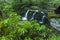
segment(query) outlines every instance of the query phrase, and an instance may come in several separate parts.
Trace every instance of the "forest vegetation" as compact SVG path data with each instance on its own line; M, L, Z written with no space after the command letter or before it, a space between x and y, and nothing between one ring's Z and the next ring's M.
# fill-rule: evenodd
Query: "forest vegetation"
M22 19L21 19L24 14L25 14L27 9L30 8L34 10L36 9L40 9L47 10L47 14L48 13L55 13L53 12L59 5L60 7L60 0L0 0L0 40L60 40L60 31L57 30L50 26L51 25L47 26L45 25L41 25L36 21L38 20L34 20L30 21L31 20L22 21ZM51 16L50 14L49 14L48 19L50 15ZM59 21L60 23L60 18ZM49 24L49 22L47 23Z

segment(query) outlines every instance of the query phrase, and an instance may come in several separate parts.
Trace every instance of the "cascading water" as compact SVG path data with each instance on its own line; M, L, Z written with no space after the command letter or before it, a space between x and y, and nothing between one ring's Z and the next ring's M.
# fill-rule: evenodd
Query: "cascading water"
M35 12L33 14L31 19L29 20L33 20L36 13L37 12L39 12L39 10L35 10Z
M38 22L41 24L43 24L44 23L45 15L44 16L43 14L42 19L39 20L42 20Z
M42 15L40 20L39 21L40 24L43 24L46 16L44 12L40 11ZM27 12L26 12L24 17L22 17L22 20L27 20L27 18L29 11L32 11L28 9ZM40 10L34 10L34 12L31 19L29 20L34 20L36 13L40 12L38 11ZM36 20L37 20L37 19L36 18Z
M41 24L43 24L46 16L44 12L41 11L42 16L39 22Z
M54 28L60 31L60 25L58 20L54 18L50 19L50 25Z
M22 20L27 20L27 16L28 16L29 9L28 8L27 12L26 12L24 17L22 17Z

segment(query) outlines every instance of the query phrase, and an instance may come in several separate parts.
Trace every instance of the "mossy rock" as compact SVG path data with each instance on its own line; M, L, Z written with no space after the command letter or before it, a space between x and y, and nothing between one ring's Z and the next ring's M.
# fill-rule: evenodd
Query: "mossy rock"
M39 7L37 6L31 6L31 9L39 9Z

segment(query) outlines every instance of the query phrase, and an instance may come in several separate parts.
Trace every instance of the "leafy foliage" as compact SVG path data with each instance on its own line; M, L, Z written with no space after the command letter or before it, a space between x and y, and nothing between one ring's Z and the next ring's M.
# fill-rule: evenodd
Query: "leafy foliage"
M51 40L53 39L56 40L56 38L59 39L59 35L57 38L55 34L54 36L55 33L53 33L54 30L48 28L44 25L42 25L38 24L36 20L30 21L20 21L21 19L22 18L18 15L16 14L18 13L12 12L11 11L8 17L9 18L4 19L3 22L4 25L2 29L0 30L4 32L2 32L3 34L0 39L3 40L48 40L46 39ZM13 20L14 20L14 21L13 22Z

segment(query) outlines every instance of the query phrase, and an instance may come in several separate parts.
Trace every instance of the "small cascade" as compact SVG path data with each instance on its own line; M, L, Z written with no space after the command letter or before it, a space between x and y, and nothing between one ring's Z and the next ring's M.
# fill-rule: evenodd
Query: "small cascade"
M43 15L39 22L41 24L43 24L44 23L45 15Z
M29 10L28 8L27 12L26 12L24 17L22 17L22 20L27 20L28 12L29 14Z
M31 19L29 20L33 20L36 13L37 12L39 12L39 10L35 10L35 12L33 14Z
M44 24L45 17L46 17L45 13L41 11L42 16L39 22L40 24Z
M60 31L60 25L57 19L53 18L51 19L50 20L50 25L54 28Z

